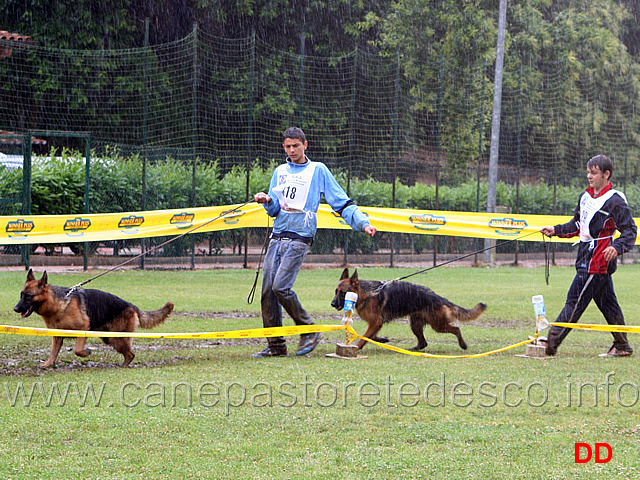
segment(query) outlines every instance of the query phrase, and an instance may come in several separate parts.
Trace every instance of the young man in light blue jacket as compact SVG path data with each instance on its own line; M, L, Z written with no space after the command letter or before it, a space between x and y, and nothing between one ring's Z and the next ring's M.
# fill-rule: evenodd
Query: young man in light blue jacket
M268 215L275 218L269 244L264 262L261 304L264 328L282 326L282 307L289 314L297 325L313 325L311 319L292 289L304 259L309 251L317 230L317 214L322 194L330 206L355 230L363 231L373 238L376 231L367 218L350 199L324 163L310 161L305 154L308 144L304 133L300 128L292 127L283 133L283 147L287 155L286 163L277 167L272 176L268 193L260 192L254 195L255 201L263 205ZM287 350L284 337L270 337L266 348L252 355L255 357L287 356ZM321 333L302 334L296 355L307 355L319 344Z

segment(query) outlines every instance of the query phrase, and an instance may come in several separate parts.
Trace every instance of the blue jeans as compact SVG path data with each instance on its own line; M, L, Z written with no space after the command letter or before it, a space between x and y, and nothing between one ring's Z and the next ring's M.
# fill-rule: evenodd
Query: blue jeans
M604 316L609 325L625 325L623 313L618 303L615 293L611 275L605 274L595 274L591 275L585 270L578 270L567 295L566 304L555 322L568 323L577 323L591 301L594 300L597 306ZM557 347L564 339L571 329L562 327L552 326L549 333L548 340ZM612 332L614 340L613 347L625 351L633 351L628 342L626 333Z
M263 324L265 328L282 326L282 307L294 321L296 325L309 325L313 324L308 314L299 301L297 295L292 289L303 262L311 246L301 241L294 240L285 241L271 238L264 262L261 302ZM284 348L286 344L284 337L269 337L268 342L271 348Z

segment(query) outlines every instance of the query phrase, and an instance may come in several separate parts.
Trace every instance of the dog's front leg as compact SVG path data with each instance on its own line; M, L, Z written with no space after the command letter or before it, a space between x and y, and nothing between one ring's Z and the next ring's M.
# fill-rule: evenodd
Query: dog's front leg
M58 355L63 343L63 337L52 337L52 342L50 356L46 362L40 366L44 368L54 365L57 359Z
M86 357L90 355L91 354L91 350L89 349L85 349L85 345L87 338L85 337L77 337L74 348L74 353L78 356L82 357Z
M374 339L376 335L382 327L382 321L377 320L368 324L368 328L363 336L370 339ZM361 339L357 345L360 350L368 343L366 340Z

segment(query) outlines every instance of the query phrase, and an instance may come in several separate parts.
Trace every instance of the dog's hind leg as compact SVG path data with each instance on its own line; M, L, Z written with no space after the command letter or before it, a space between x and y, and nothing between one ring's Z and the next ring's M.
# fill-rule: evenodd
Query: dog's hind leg
M54 365L57 359L58 355L63 343L63 337L52 337L52 343L51 347L50 356L48 360L40 366L45 368Z
M458 341L460 347L465 350L467 349L467 345L462 336L460 328L456 326L447 323L445 324L440 323L435 325L432 325L432 327L436 332L441 333L452 333L457 337Z
M433 329L434 330L439 333L451 333L456 336L460 347L465 350L467 349L467 345L463 338L459 328L451 323L457 321L457 317L455 311L449 306L444 305L437 309L434 309L430 324Z
M467 349L467 345L462 336L461 331L459 327L453 326L450 325L448 331L448 332L453 334L457 337L458 341L460 347L465 350Z
M91 350L85 347L86 342L87 338L85 337L78 337L76 340L74 347L74 353L78 356L82 357L86 357L90 355L91 354Z
M454 334L457 337L458 341L460 347L465 350L467 349L467 345L462 336L461 331L458 327L452 326L450 326L449 332Z
M118 352L124 356L124 360L121 365L123 368L128 366L134 358L135 356L131 348L132 342L131 338L115 338L110 338L109 344Z
M410 326L412 331L418 340L418 344L409 350L416 351L420 351L426 348L428 344L424 336L424 328L427 320L424 314L420 313L415 313L410 315Z

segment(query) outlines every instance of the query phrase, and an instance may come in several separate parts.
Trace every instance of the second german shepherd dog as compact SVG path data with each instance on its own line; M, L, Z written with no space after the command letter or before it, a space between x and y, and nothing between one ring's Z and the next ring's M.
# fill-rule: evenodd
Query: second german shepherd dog
M338 310L344 309L345 292L354 291L358 296L355 308L360 318L368 323L368 328L363 336L377 341L387 341L375 337L385 323L408 316L411 329L418 340L418 344L410 350L421 351L428 345L423 332L427 323L438 333L451 333L455 335L461 348L466 349L467 345L462 336L459 328L455 324L459 322L470 322L480 317L487 307L484 303L478 303L471 311L463 308L438 295L427 287L403 281L393 281L387 282L358 280L357 269L350 278L349 271L345 267L339 282L331 305ZM367 342L361 339L357 344L361 350Z
M93 289L75 289L50 285L46 271L38 281L30 268L18 303L13 309L24 318L35 312L42 316L47 328L56 329L124 332L134 332L138 326L145 328L151 328L163 322L170 314L175 306L170 301L156 311L142 311L134 305L110 293ZM132 338L114 337L106 337L101 339L125 357L121 367L127 367L134 358L132 350ZM49 358L41 367L47 367L55 365L64 337L52 337L51 352ZM87 337L77 337L74 349L75 354L81 357L87 357L92 352L85 347Z

